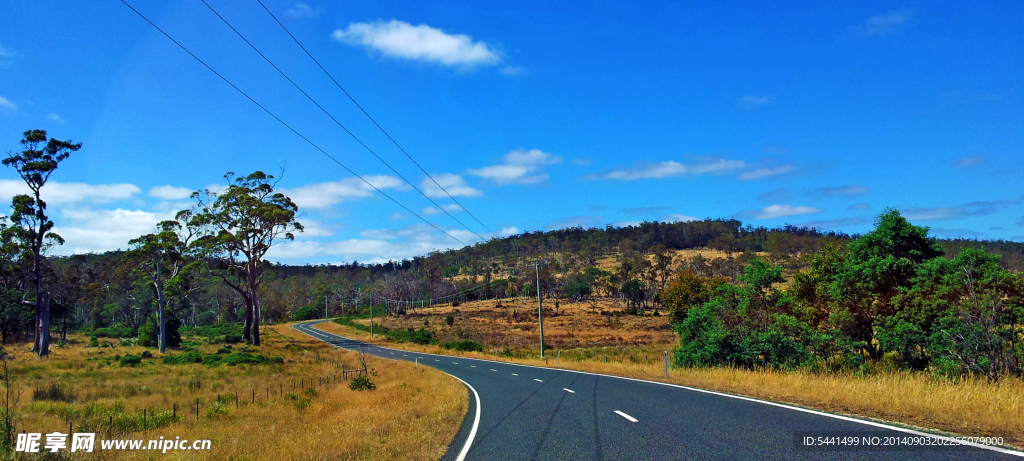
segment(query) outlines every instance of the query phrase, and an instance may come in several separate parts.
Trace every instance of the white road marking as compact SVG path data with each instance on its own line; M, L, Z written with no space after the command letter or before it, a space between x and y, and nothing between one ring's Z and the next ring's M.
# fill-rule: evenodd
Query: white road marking
M494 372L498 371L495 369L490 369L490 371Z
M615 410L614 413L615 413L630 421L631 422L636 423L638 420L634 418L629 415L618 410Z
M457 362L452 362L453 364L457 364Z
M576 392L567 388L563 388L563 390L567 392L575 394L574 393Z
M464 384L472 390L476 401L476 412L473 425L466 442L459 455L456 459L456 461L464 461L469 451L478 429L480 420L481 410L480 398L476 390L472 386L461 379L452 375L450 375L460 380Z
M539 382L543 382L542 380L534 378L535 381Z
M516 373L512 373L513 376L518 376L518 374Z
M475 368L477 366L474 365L472 365L470 366Z
M438 359L436 359L434 360L439 362L441 360Z

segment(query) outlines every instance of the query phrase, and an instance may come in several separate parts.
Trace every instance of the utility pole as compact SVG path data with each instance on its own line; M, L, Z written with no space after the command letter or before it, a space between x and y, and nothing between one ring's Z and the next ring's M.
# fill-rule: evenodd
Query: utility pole
M540 355L543 360L544 357L544 341L543 324L542 301L541 288L540 284L539 269L539 261L535 261L535 268L537 276L538 311L539 324L540 346Z
M329 296L325 295L325 320L328 320L328 297Z

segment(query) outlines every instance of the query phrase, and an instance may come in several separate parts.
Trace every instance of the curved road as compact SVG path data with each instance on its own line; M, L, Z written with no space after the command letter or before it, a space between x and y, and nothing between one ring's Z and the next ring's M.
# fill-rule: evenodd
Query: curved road
M470 408L456 437L444 459L459 460L602 460L641 459L664 460L781 460L785 459L830 460L973 460L1020 459L1024 453L997 448L981 448L965 446L890 450L798 447L796 441L804 436L830 436L879 437L880 441L931 435L872 422L751 399L661 383L566 370L536 367L486 360L428 354L381 347L331 334L311 327L324 320L295 324L295 329L336 346L397 360L418 361L456 377L470 388Z

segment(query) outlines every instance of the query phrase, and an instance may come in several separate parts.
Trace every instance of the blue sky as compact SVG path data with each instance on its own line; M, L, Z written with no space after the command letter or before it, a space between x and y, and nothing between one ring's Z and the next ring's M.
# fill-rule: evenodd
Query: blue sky
M942 237L1024 240L1024 4L1017 2L848 2L765 3L563 2L265 2L269 9L413 157L493 232L500 235L574 225L590 226L731 216L755 225L805 224L849 232L867 231L876 215L889 206ZM118 249L188 204L188 191L219 186L226 171L285 173L279 184L300 206L307 232L273 250L273 259L290 264L398 259L461 245L368 188L234 91L118 1L75 2L17 1L0 3L0 146L14 152L24 130L36 128L85 144L54 175L44 194L65 245L57 254ZM199 0L178 2L135 0L128 2L262 104L336 158L418 214L468 244L491 235L444 195L362 115L256 2L207 1L341 123L471 230L464 228L397 177L284 80ZM22 187L13 169L0 169L0 199L6 203Z

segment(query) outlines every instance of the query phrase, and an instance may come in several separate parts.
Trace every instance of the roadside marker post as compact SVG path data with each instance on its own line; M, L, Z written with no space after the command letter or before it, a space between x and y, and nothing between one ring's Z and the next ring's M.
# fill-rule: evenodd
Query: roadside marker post
M667 351L664 351L665 374L666 378L669 378L669 367Z
M559 364L560 364L560 356L561 354L560 349L557 354L557 358L556 363Z

